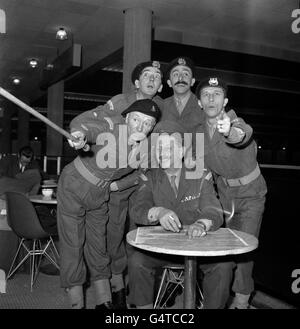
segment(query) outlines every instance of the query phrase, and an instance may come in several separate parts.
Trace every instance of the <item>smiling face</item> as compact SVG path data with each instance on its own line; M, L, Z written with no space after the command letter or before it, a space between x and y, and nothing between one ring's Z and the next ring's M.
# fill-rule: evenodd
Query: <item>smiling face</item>
M182 168L182 160L184 153L184 148L182 145L182 139L180 133L175 133L171 135L167 134L162 134L157 138L156 145L155 149L156 159L159 164L161 168L166 169Z
M161 71L157 68L153 67L148 67L144 68L140 75L139 80L135 80L135 85L139 92L143 97L144 98L152 98L156 93L161 91L162 89Z
M167 82L170 87L173 88L174 93L180 95L186 94L194 84L195 83L195 79L193 78L192 71L189 67L182 65L177 65L171 70L169 78Z
M153 128L156 122L155 118L153 118L153 117L140 112L134 111L129 113L128 113L126 117L126 122L128 127L128 131L129 143L132 144L133 142L140 141L146 138L147 136Z
M225 96L224 91L222 88L218 87L206 87L201 90L200 95L199 105L202 107L206 115L210 118L215 118L219 116L223 109L227 104L228 100Z

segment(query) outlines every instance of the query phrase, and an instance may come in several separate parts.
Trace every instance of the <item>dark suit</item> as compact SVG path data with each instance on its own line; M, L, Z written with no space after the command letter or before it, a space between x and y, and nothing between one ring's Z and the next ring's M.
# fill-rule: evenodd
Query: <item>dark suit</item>
M40 186L41 177L38 163L34 160L29 163L25 168L23 172L21 171L19 163L19 159L17 155L8 155L0 160L0 196L9 191L17 191L25 193L33 194L37 193Z
M151 225L148 219L148 211L153 207L163 207L174 211L178 216L183 225L189 225L193 223L198 219L203 218L211 219L213 224L212 230L218 229L223 221L222 217L219 212L211 207L221 208L213 187L211 174L205 172L201 179L185 179L185 172L184 167L182 170L178 190L178 194L176 198L166 174L161 168L150 170L147 174L148 179L135 193L135 203L130 212L132 221L131 224L131 230L138 225ZM174 257L177 262L182 262L182 258L145 252L135 249L130 252L128 265L129 279L129 289L130 293L129 298L130 303L141 306L153 303L154 271L156 267L160 267L168 263L174 262ZM200 267L205 274L203 284L204 302L205 308L224 308L229 296L229 287L232 275L232 262L226 262L222 257L222 262L214 264L207 260L208 264L201 264Z

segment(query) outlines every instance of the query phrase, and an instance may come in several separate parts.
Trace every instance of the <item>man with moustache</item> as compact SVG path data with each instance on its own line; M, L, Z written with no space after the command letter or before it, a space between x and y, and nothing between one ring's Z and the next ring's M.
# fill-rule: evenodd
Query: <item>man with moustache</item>
M205 125L200 128L198 132L204 132L204 143L205 147L204 156L205 165L213 172L221 203L224 209L228 209L233 201L235 205L235 215L227 225L230 228L240 230L258 237L263 213L267 188L265 181L261 173L256 159L257 151L257 146L252 137L253 130L242 118L238 118L233 110L226 112L225 108L228 102L227 93L227 85L223 80L218 77L212 77L206 79L199 83L196 90L196 95L199 100L199 105L203 108L205 115ZM245 254L235 257L236 266L234 281L232 289L235 294L234 300L230 308L244 309L249 308L249 298L254 289L254 282L252 277L253 261L251 254Z
M196 129L204 122L204 116L203 111L200 110L197 98L190 88L195 84L195 69L193 61L188 57L178 57L171 61L167 68L165 76L168 86L173 89L173 96L165 99L163 103L163 107L161 108L162 114L161 120L168 120L175 121L181 124L185 130L186 133L195 133ZM193 151L195 151L195 135L193 135Z

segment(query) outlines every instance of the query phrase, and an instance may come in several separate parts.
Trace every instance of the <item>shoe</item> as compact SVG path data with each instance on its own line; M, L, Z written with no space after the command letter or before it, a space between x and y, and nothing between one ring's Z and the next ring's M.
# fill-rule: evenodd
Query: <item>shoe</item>
M112 302L115 309L127 309L126 298L126 293L125 288L122 288L122 289L116 292L112 292Z
M250 307L249 302L250 294L246 295L238 293L236 293L235 297L234 297L232 302L230 306L229 305L229 309L249 309Z
M100 310L105 310L103 311L108 310L115 309L114 306L111 301L107 301L109 302L105 302L101 304L95 306L95 309Z

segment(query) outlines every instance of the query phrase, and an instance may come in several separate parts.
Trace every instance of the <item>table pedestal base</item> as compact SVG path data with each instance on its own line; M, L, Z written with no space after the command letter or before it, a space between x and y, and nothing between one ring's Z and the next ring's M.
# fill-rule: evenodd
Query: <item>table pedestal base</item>
M185 259L184 290L184 309L195 309L196 293L196 270L197 270L196 266L197 262L196 257L188 256L186 256Z

